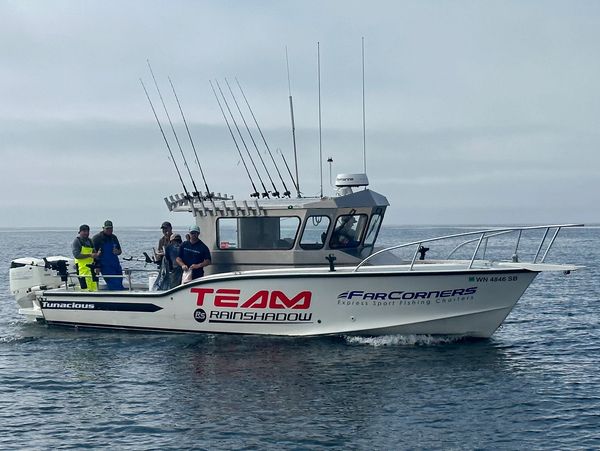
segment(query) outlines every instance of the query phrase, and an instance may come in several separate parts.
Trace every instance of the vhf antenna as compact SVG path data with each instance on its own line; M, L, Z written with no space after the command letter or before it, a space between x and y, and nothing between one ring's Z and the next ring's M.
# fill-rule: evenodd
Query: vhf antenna
M320 44L321 43L317 42L318 71L318 111L319 133L319 157L320 179L320 197L323 198L323 172L322 149L322 131L321 98L321 81L320 58Z
M366 135L365 114L365 62L364 41L364 37L362 37L362 103L363 135L363 171L366 175Z

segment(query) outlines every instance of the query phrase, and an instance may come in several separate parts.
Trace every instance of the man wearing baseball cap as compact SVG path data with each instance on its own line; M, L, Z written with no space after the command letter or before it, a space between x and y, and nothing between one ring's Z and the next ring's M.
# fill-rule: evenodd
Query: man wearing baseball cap
M93 291L97 291L97 284L94 279L98 280L92 273L92 267L94 263L94 259L100 257L100 252L95 252L92 241L89 237L90 229L89 225L83 223L79 228L79 233L72 244L72 251L75 261L77 272L79 276L80 285L82 290Z
M122 252L118 238L113 233L113 224L111 220L106 220L103 225L103 230L94 236L92 240L96 252L100 251L100 255L98 260L100 264L100 270L103 276L122 276L123 272L118 257ZM104 277L108 290L124 290L122 277Z
M158 243L156 254L155 253L156 262L160 264L162 261L165 254L165 248L169 245L172 233L172 226L170 222L164 221L161 225L161 229L163 234Z
M208 248L199 238L200 228L196 225L189 228L190 236L190 240L180 244L178 256L176 260L179 265L185 271L192 270L192 279L196 279L201 277L205 274L203 268L211 264L211 256Z

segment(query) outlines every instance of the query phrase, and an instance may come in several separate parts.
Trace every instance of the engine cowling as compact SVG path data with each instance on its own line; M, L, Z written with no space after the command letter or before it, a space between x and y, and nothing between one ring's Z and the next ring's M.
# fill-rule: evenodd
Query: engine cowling
M9 273L9 282L11 294L13 295L21 308L32 308L35 297L35 292L65 286L65 274L74 272L74 260L63 256L52 256L44 259L31 257L19 258L11 261ZM75 281L70 279L69 284Z

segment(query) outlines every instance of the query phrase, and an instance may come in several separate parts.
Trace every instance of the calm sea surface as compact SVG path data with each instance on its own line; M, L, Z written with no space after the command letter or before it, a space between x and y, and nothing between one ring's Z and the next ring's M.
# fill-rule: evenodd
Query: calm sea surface
M592 449L600 449L600 228L563 230L548 261L587 265L586 269L570 274L540 274L492 340L456 341L426 337L334 338L289 339L246 336L178 335L110 332L52 328L25 322L16 312L16 305L8 291L8 270L11 259L26 256L68 255L74 231L0 230L0 320L0 449L110 448L115 449ZM155 246L160 234L154 228L118 230L114 229L124 247L124 255L138 256ZM465 231L465 228L386 228L381 232L380 243L390 243ZM437 256L433 245L430 256Z

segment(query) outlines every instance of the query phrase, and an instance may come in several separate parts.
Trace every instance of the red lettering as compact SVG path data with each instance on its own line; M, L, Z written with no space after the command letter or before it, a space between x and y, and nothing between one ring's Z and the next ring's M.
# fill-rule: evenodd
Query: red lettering
M239 299L240 289L218 289L215 296L214 303L214 307L230 307L237 308Z
M198 294L197 295L197 306L202 306L204 301L205 294L209 294L214 292L214 289L210 288L191 288L190 292Z
M271 294L269 305L270 308L275 309L282 309L286 308L297 309L308 309L310 305L312 293L309 291L303 291L298 294L290 299L282 291L274 290Z
M267 290L260 290L253 295L239 307L244 308L253 308L262 309L267 308L267 305L269 293Z

